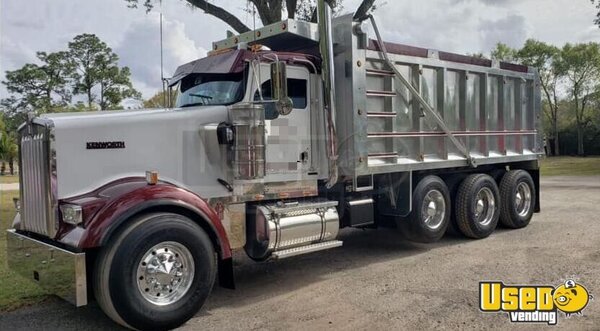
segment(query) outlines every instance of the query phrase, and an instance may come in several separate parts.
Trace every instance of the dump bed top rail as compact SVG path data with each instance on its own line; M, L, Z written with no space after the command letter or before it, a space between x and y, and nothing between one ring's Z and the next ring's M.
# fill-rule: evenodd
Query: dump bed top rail
M487 67L490 68L495 67L506 70L524 73L530 72L527 66L501 61L496 62L488 59L470 56L441 51L437 51L438 59L444 61ZM388 52L393 54L411 56L425 58L431 57L432 52L437 52L426 48L423 48L395 43L385 42L385 46ZM381 51L381 48L377 40L369 39L368 50Z

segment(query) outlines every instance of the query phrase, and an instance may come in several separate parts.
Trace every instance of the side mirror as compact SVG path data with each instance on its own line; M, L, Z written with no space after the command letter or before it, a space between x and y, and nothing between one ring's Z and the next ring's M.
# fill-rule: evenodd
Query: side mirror
M272 99L276 101L276 108L279 114L284 115L290 114L293 108L293 102L288 94L287 80L286 67L286 63L277 61L271 64L271 82L272 92L271 90Z

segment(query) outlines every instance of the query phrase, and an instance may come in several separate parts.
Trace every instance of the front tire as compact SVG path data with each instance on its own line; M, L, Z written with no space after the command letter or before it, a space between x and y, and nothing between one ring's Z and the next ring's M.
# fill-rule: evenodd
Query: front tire
M108 243L101 251L96 262L96 271L94 275L94 289L97 300L104 312L116 322L126 327L141 330L162 330L176 328L194 316L204 303L213 287L216 273L216 256L211 240L202 228L189 219L181 215L166 213L142 215L135 220Z
M446 185L442 179L436 176L427 176L420 181L413 192L413 207L409 217L397 219L397 224L398 228L404 237L412 241L425 243L429 243L437 241L442 238L449 224L451 209L451 203L450 194Z

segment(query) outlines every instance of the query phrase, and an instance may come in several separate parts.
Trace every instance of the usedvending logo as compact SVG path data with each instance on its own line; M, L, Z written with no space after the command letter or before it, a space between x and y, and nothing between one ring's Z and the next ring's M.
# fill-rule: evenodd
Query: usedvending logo
M574 314L580 315L593 297L583 285L568 279L564 284L558 286L506 285L501 282L481 282L479 287L480 297L480 310L484 312L503 312L507 313L511 322L516 323L545 323L555 326L558 322L558 311L562 312L568 317Z

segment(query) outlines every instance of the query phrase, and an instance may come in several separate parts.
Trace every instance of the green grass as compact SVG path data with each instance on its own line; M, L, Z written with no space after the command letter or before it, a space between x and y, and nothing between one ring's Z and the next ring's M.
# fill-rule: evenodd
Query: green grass
M18 191L0 191L0 312L13 310L23 306L34 304L41 302L47 298L47 293L36 284L29 280L23 278L8 269L6 261L6 229L10 228L15 213L13 205L13 197L18 197Z
M542 160L541 163L541 176L585 176L600 175L600 157L550 157Z
M0 176L0 183L2 184L13 183L17 183L19 182L19 178L18 175L2 175L4 176Z

